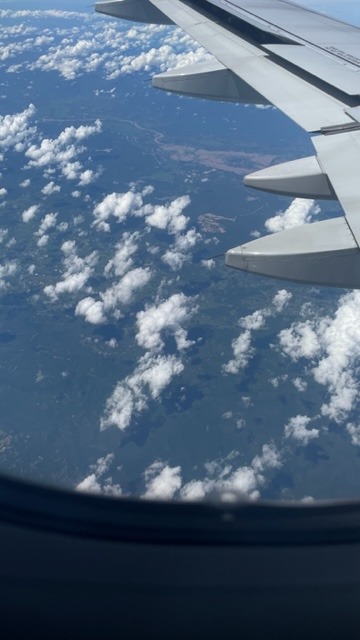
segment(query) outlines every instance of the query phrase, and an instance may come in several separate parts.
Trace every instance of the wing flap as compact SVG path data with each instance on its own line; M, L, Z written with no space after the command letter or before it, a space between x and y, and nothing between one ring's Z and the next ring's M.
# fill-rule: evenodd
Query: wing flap
M349 95L355 96L360 94L360 78L359 71L351 67L346 65L346 63L323 52L312 49L302 45L293 45L278 44L274 45L265 45L265 49L318 78Z
M207 0L213 5L220 7L231 14L262 30L290 41L308 44L319 49L325 50L353 65L360 66L359 52L360 46L360 29L354 26L317 12L311 9L286 0Z

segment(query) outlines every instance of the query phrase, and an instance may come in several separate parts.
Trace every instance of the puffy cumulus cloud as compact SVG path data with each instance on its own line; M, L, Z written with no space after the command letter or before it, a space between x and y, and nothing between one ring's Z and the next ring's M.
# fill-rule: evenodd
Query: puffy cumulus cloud
M320 212L320 207L316 204L314 200L296 198L284 212L279 212L274 216L265 221L265 228L271 233L275 233L311 222L312 218Z
M351 437L351 441L354 446L360 446L360 426L357 426L349 422L346 426L346 430Z
M170 44L163 44L158 47L153 47L136 55L132 54L123 57L120 61L120 67L117 69L110 69L114 65L108 64L106 66L109 72L108 78L112 80L122 75L142 71L150 71L154 69L161 71L181 67L187 65L205 61L213 57L200 46L188 40L187 44L191 46L192 50L177 53Z
M109 454L98 459L96 463L90 467L91 473L87 476L76 486L76 491L85 492L108 495L109 496L119 496L123 494L121 488L118 484L114 484L110 476L103 477L108 473L110 467L114 460L114 454Z
M49 44L53 41L54 37L44 35L31 37L30 34L33 34L36 30L35 28L29 27L24 24L13 25L12 27L3 27L1 31L2 42L2 46L0 54L0 61L3 62L7 61L28 51L33 51L37 48ZM20 65L13 65L7 68L7 72L11 72L22 67L21 63Z
M307 416L301 415L297 415L289 420L289 422L285 425L284 430L284 434L286 438L291 438L295 440L304 446L308 445L310 441L318 438L320 433L319 429L315 428L309 429L307 428L312 419Z
M86 321L92 324L101 324L106 322L106 317L104 313L103 305L101 301L97 301L91 297L87 297L79 301L75 309L75 315L84 317Z
M253 313L240 319L239 323L242 328L249 330L257 330L263 327L265 323L265 315L262 310L258 310Z
M287 373L283 375L278 377L276 377L269 379L270 385L271 383L274 388L278 388L281 382L283 382L287 381L288 377Z
M101 431L115 425L119 430L125 430L130 424L134 416L138 415L148 407L149 399L156 400L176 375L180 374L185 367L178 358L172 355L155 355L147 352L139 361L133 373L117 384L112 394L106 402L105 411L100 424Z
M127 271L132 266L133 262L131 257L137 249L136 241L140 235L136 232L132 233L124 232L122 239L116 246L116 252L113 258L106 264L104 272L106 276L110 277L111 275L122 276L118 281L99 294L100 299L97 300L92 297L86 297L78 303L75 310L75 314L79 316L83 316L85 320L93 324L100 324L107 321L107 313L112 312L116 318L120 317L122 313L121 308L131 303L137 291L145 286L149 281L153 275L151 270L147 266L146 268L140 267Z
M137 241L141 235L137 232L132 233L128 232L125 232L122 237L120 242L115 245L116 253L105 266L104 273L107 277L112 274L116 276L121 276L132 267L133 263L132 257L138 248Z
M155 205L144 202L144 198L153 193L153 187L148 186L138 193L133 186L128 192L107 194L104 199L95 206L93 212L95 219L92 225L100 231L110 232L109 218L113 217L119 222L124 222L128 216L142 217L148 227L153 227L161 230L165 230L171 235L175 236L175 241L169 248L162 257L162 261L167 264L174 270L180 269L186 261L190 259L190 251L202 236L193 229L183 233L189 221L188 217L184 215L183 211L190 203L190 197L186 195L178 197L164 205Z
M30 179L26 179L20 183L19 186L22 188L27 188L30 184L31 183Z
M177 343L178 350L182 350L194 344L187 340L187 334L181 325L185 322L194 314L197 308L194 304L194 299L186 296L182 293L172 295L172 296L157 305L150 306L138 313L136 323L138 331L136 335L136 339L139 345L144 348L150 350L158 351L163 349L164 343L161 337L161 333L165 331L173 334Z
M282 289L277 292L272 301L272 303L275 308L276 312L281 313L290 301L292 297L291 293L284 289Z
M50 23L45 35L31 37L31 27L25 24L17 35L17 42L8 44L3 47L3 59L18 57L30 48L33 52L36 47L42 47L41 55L34 60L28 61L20 57L20 64L14 64L8 71L36 69L46 72L56 72L68 81L86 73L93 73L101 69L102 75L109 80L113 80L121 75L152 70L165 70L169 68L195 63L211 57L206 51L182 32L162 25L128 25L119 21L100 20L91 14L64 11L58 13L58 17L66 18L73 14L72 24L65 29L54 26ZM19 11L13 12L12 17L26 17L34 20L41 16L41 19L55 17L55 12L35 10L21 16ZM20 38L28 37L19 42Z
M232 342L233 358L228 361L223 367L223 372L228 373L235 374L246 367L249 361L254 354L254 349L251 345L251 334L250 330L246 330L235 339Z
M360 312L360 291L355 291L340 297L335 316L314 317L304 322L293 323L289 329L285 329L279 333L280 348L294 361L303 358L311 361L312 367L310 372L317 383L326 386L330 399L321 406L321 414L339 423L345 420L356 405L359 395L357 380L357 370L360 354L360 326L358 320Z
M29 27L24 23L9 25L11 26L6 26L3 23L2 27L1 36L5 41L13 36L19 37L17 36L22 36L30 34L35 32L37 30L33 27Z
M196 310L193 298L189 298L181 293L172 296L166 300L148 307L137 314L137 330L136 339L139 345L148 350L140 359L134 371L116 385L113 393L106 402L105 412L101 422L101 429L105 429L110 426L115 426L122 430L126 429L134 418L148 407L149 400L157 400L163 391L170 383L175 376L180 374L184 368L182 361L174 355L160 354L165 345L161 335L164 331L174 336L178 350L182 351L193 344L187 339L187 333L182 324L187 321ZM103 305L109 304L105 295L101 294ZM134 272L130 271L123 277L122 282ZM139 281L138 276L133 283Z
M144 473L146 488L143 498L167 500L172 499L176 493L181 487L182 482L181 475L181 466L171 467L166 463L157 460L145 470Z
M229 495L234 495L247 497L251 500L257 500L260 496L260 489L266 482L264 473L270 470L279 469L282 465L281 454L273 443L263 445L261 454L255 456L250 465L241 466L236 468L232 460L238 456L237 452L232 452L223 460L217 460L206 464L206 469L208 472L208 476L201 480L192 480L184 485L180 491L181 498L185 500L195 500L202 499L207 494L214 491L222 493L224 499Z
M80 173L79 180L79 186L86 186L90 184L95 181L100 174L100 171L95 172L95 171L88 169Z
M211 258L212 259L207 259L201 260L201 265L206 268L209 269L211 269L215 267L215 260Z
M39 205L33 205L28 208L22 212L22 221L26 223L27 223L34 218L36 214L39 209Z
M44 289L44 293L49 297L52 302L58 300L59 296L68 293L72 294L81 290L91 276L98 257L96 250L84 258L79 257L76 252L76 245L75 241L67 241L62 244L61 250L64 255L63 263L65 268L61 280L54 285L47 285Z
M18 153L24 150L26 145L36 132L36 127L31 127L30 122L35 113L35 108L33 104L30 104L28 108L21 112L10 115L0 116L0 151L5 151L8 149L15 149Z
M43 187L42 192L45 195L50 195L52 194L60 191L60 186L55 184L53 181L52 181L48 183Z
M112 80L124 74L153 70L164 71L168 69L196 63L212 58L212 56L179 29L170 29L166 27L156 27L152 26L132 28L123 35L123 48L120 55L109 55L104 64L108 79ZM152 42L153 35L158 35L162 34L160 46ZM128 36L128 46L124 48L124 40Z
M184 231L190 219L183 214L184 209L189 205L191 201L189 195L185 195L179 197L165 205L146 205L143 209L143 214L145 215L146 223L150 226L165 230L174 235ZM181 249L181 242L188 244L192 242L190 237L183 236L179 241L178 248Z
M2 198L6 196L8 192L7 189L2 187L1 189L0 187L0 197Z
M0 265L0 290L6 289L8 285L7 278L14 276L18 269L18 264L14 261L5 261L5 263Z
M57 218L58 213L50 213L45 215L45 216L41 222L39 229L33 234L40 239L38 241L38 246L44 246L47 242L49 236L45 234L48 230L56 226Z
M253 331L257 331L264 327L267 319L281 312L293 295L285 290L279 290L272 300L272 307L263 308L239 319L238 323L245 331L232 341L233 358L228 361L223 367L223 373L236 374L247 366L255 351L251 343Z
M195 231L195 229L190 229L184 234L177 234L175 242L165 253L161 258L163 262L169 265L173 271L181 269L184 263L190 260L190 251L201 238L201 234Z
M304 380L298 377L292 380L292 381L296 389L300 392L305 392L307 388L307 382Z
M334 318L324 320L323 327L318 325L319 338L321 342L323 356L313 370L314 378L319 384L326 385L331 396L329 402L322 405L322 414L337 421L344 420L353 407L359 395L358 387L356 379L356 368L360 354L360 328L358 320L360 311L360 293L356 291L342 297Z
M106 231L106 232L110 231L110 226L107 221L112 216L116 218L118 222L123 222L129 214L134 215L141 215L141 211L143 203L142 194L137 192L133 189L131 189L125 193L115 193L109 194L99 203L95 207L93 213L95 217L93 224L98 230Z
M319 336L312 321L308 321L299 323L293 323L290 328L282 330L279 335L279 339L282 351L294 361L296 361L302 358L313 359L320 351L320 343Z
M120 280L102 293L100 295L102 301L103 307L105 311L112 311L119 305L128 305L132 300L136 291L146 285L152 276L151 270L147 267L145 268L139 267L127 272Z
M53 9L41 10L30 9L24 10L0 9L0 18L9 18L13 19L22 18L33 18L37 19L42 18L65 18L71 20L74 18L79 18L86 19L87 14L78 12Z
M69 180L80 180L83 173L83 168L80 162L76 160L77 156L87 150L80 143L90 136L100 132L102 125L100 120L96 120L94 125L82 125L78 127L71 126L62 131L57 138L52 139L48 138L42 139L40 145L35 144L31 144L26 151L26 155L29 159L28 166L31 167L41 168L45 170L59 169L64 177Z
M38 60L30 65L30 69L40 69L44 71L57 71L67 80L74 80L88 65L84 62L83 58L89 58L95 47L92 39L88 40L81 38L77 42L71 43L68 38L64 38L61 44L53 46L44 54L39 57Z

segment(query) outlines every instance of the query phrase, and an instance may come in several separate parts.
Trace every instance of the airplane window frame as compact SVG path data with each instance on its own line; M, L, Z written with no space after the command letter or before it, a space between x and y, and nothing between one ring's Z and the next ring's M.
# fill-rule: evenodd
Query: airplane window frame
M177 545L227 545L232 546L295 545L307 546L332 544L353 544L360 541L360 500L332 500L307 504L299 502L235 501L223 501L220 494L212 499L191 502L150 500L127 497L111 497L56 488L2 475L0 477L0 521L2 525L7 524L48 532L107 541Z

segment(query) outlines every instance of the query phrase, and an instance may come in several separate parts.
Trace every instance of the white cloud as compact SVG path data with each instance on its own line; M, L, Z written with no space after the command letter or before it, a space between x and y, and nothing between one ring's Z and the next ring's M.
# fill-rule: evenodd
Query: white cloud
M360 446L360 426L357 426L351 423L349 423L345 426L347 431L351 437L351 441L354 446Z
M21 112L11 115L0 116L0 151L4 151L10 148L12 148L19 152L24 150L26 144L36 132L36 127L30 127L29 124L31 119L35 113L35 108L33 104L30 104L28 108Z
M44 246L48 243L49 237L49 235L45 234L44 234L40 236L37 242L37 246L39 247L43 247Z
M95 217L94 226L99 230L106 231L110 231L109 218L114 217L118 222L122 222L129 216L144 217L147 225L153 227L164 230L173 235L178 234L184 230L187 224L189 219L183 214L183 210L189 205L191 199L187 195L178 197L164 205L160 205L144 204L143 198L153 192L153 189L146 188L141 192L137 192L132 187L128 192L108 194L102 201L95 206L93 213ZM181 243L185 243L187 249L195 243L197 238L194 238L192 233L178 239L178 248L181 249Z
M97 301L91 297L87 297L79 301L75 309L75 315L84 317L86 321L92 324L101 324L106 322L106 317L103 312L103 305L101 301Z
M138 313L136 322L138 330L136 337L138 344L144 348L150 350L160 350L164 347L164 343L161 337L162 332L167 331L173 334L177 342L178 349L183 349L188 347L193 343L188 341L186 332L181 325L188 320L196 310L196 306L193 303L193 299L186 296L182 293L173 295L166 300L157 305L149 306L145 310Z
M160 25L146 25L128 26L125 22L96 19L93 14L52 10L42 11L17 11L13 11L11 17L27 17L27 22L18 27L16 42L3 43L1 55L3 59L15 59L15 63L7 68L7 72L19 73L29 70L40 70L44 72L56 72L67 80L73 80L81 75L101 71L102 76L108 80L113 80L121 75L155 70L162 71L171 68L194 63L211 58L206 51L180 30ZM39 20L55 17L71 19L72 24L63 29L50 23L44 34L31 36L37 29L29 26L31 18L36 28ZM23 54L28 51L36 53L36 47L41 47L41 55L31 60ZM12 29L3 25L3 39L7 30ZM153 39L161 34L161 44ZM94 95L99 96L105 90L97 90Z
M139 361L133 373L117 384L112 394L106 402L105 413L101 420L101 431L113 425L123 431L131 424L131 420L147 408L149 399L156 400L162 392L170 383L174 377L182 372L184 367L180 360L174 356L156 355L147 352Z
M232 347L234 358L228 361L223 367L223 372L228 373L235 374L246 367L249 361L252 357L254 353L254 349L251 345L251 333L248 329L242 333L237 338L232 341Z
M320 207L316 204L314 200L296 198L285 211L277 213L275 216L270 218L265 222L265 226L268 232L275 233L283 230L292 228L310 222L313 216L318 214L320 211Z
M0 187L0 197L4 197L6 196L8 192L7 189L2 187L1 189Z
M42 192L45 195L50 195L52 194L60 191L60 186L55 184L53 181L51 181L43 187Z
M80 18L84 19L88 16L84 13L69 11L59 10L55 9L39 10L30 9L24 10L0 9L0 17L3 18L11 18L11 19L24 17L29 18L35 18L36 20L40 18L65 18L71 20L74 18Z
M357 381L357 368L360 355L360 326L358 320L360 312L360 291L354 291L341 297L336 311L333 317L329 316L321 317L316 316L304 322L293 323L289 329L282 330L279 335L280 346L285 354L295 361L303 358L311 361L313 366L310 371L316 383L326 386L330 399L321 406L321 414L339 423L345 420L355 407L359 397Z
M120 242L115 245L116 252L113 258L105 265L104 273L108 276L113 273L117 276L121 276L130 269L133 264L132 256L138 249L137 241L139 238L139 233L137 232L132 233L126 232L122 236L122 238Z
M139 267L132 270L127 273L116 283L102 293L100 294L103 304L103 306L106 311L115 309L119 305L125 305L130 303L134 295L137 290L144 287L149 281L152 276L152 273L148 267L144 268Z
M213 461L205 465L209 475L202 480L192 480L183 486L180 492L181 498L188 500L195 500L203 498L206 494L216 491L222 494L223 500L234 495L246 497L253 501L260 497L260 489L265 483L264 473L267 471L280 468L282 464L280 453L274 444L272 443L263 445L261 454L254 457L251 464L235 468L232 460L237 456L237 452L232 452L223 460Z
M286 438L291 438L297 441L301 444L305 446L311 441L319 437L320 432L317 428L307 429L307 427L312 420L307 416L302 415L298 415L295 417L291 418L284 428L284 434Z
M213 259L205 259L201 261L201 265L205 267L206 268L211 269L215 267L215 260Z
M281 313L283 310L287 305L291 299L292 298L292 294L283 288L282 290L279 290L272 300L272 304L273 304L276 310L276 312Z
M49 229L55 226L56 226L57 218L58 213L50 213L45 215L45 216L41 222L39 229L33 234L36 236L41 238Z
M22 221L26 223L33 219L39 209L39 205L32 205L27 209L23 211L22 216Z
M320 351L320 341L316 328L310 320L305 322L293 323L290 328L282 330L279 335L279 339L282 350L287 355L294 361L296 361L301 358L313 359Z
M264 315L263 310L257 310L252 314L244 317L240 319L239 323L241 327L250 331L253 330L258 330L263 327L265 323L265 319Z
M21 182L19 186L22 188L27 188L30 184L30 179L25 179L25 180Z
M4 290L8 286L7 279L8 278L12 276L17 272L18 268L16 261L5 261L5 263L1 265L0 263L0 290Z
M145 475L146 490L143 497L150 499L157 499L168 500L174 497L175 493L180 489L182 483L180 466L172 467L165 463L159 460L157 460L145 470L144 477Z
M53 139L49 138L42 139L40 145L33 144L29 146L25 155L30 159L27 166L46 169L47 171L53 168L58 168L66 179L71 180L79 180L81 175L84 173L81 163L76 159L78 155L84 152L86 148L78 144L90 136L100 132L102 125L100 120L96 120L94 125L82 125L77 128L73 126L65 128L58 137Z
M173 355L163 355L159 353L165 346L161 336L162 332L166 331L173 335L179 352L193 344L187 339L187 333L182 324L189 319L196 309L193 303L193 299L187 297L183 294L175 294L166 300L148 307L137 314L137 330L136 339L139 345L148 350L140 359L133 373L117 384L113 393L106 403L105 413L101 421L101 430L113 425L122 430L126 429L134 418L148 407L149 399L156 400L174 377L183 371L184 366L180 359ZM127 273L120 282L124 281L135 272L140 270L136 269ZM101 294L104 305L110 305L105 294ZM137 275L133 283L140 282Z
M174 244L169 247L169 248L162 257L162 261L170 266L171 270L178 270L182 268L183 264L190 259L189 250L194 247L197 242L202 236L194 230L196 229L190 229L184 234L176 234L176 239Z
M109 496L119 496L123 494L121 488L118 484L114 484L111 477L102 478L108 472L110 467L114 460L114 454L109 454L106 456L102 457L97 460L96 464L91 466L90 469L91 473L75 487L77 491L108 495Z
M79 291L86 283L91 276L98 257L96 250L84 258L80 258L76 252L76 245L74 241L65 241L61 248L64 255L63 261L65 269L61 280L54 285L49 285L44 288L44 292L53 302L58 300L59 296L65 293L73 293Z
M152 273L149 268L135 268L124 275L122 279L104 291L100 293L100 300L96 300L92 297L88 297L80 301L77 306L75 311L76 315L80 315L84 316L85 320L93 324L99 324L107 321L106 312L113 312L116 318L121 317L121 307L130 304L138 290L144 287L152 277Z
M267 318L281 312L293 295L285 290L279 290L272 300L272 304L273 308L263 308L241 318L238 323L245 331L232 341L233 358L223 365L223 372L227 373L236 374L247 366L255 351L251 344L252 332L257 331L264 327Z
M108 195L99 203L95 206L93 213L95 217L94 226L99 230L106 231L110 231L110 226L107 221L109 217L113 216L120 222L124 221L129 214L137 215L143 204L142 195L131 189L131 190L125 193L113 193Z
M188 195L184 195L176 198L176 199L165 205L147 205L142 209L146 219L146 223L150 226L165 230L166 229L171 234L177 234L181 232L186 228L189 218L184 215L183 211L190 203L190 198Z
M86 186L93 182L99 176L99 172L94 172L93 170L87 169L80 173L79 180L79 186Z
M294 385L299 392L305 392L307 388L307 382L304 380L298 377L292 380L292 381Z

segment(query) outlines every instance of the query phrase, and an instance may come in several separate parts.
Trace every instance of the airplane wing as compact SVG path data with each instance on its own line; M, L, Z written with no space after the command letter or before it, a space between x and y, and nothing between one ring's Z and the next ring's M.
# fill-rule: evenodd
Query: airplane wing
M313 156L270 167L246 176L244 182L247 186L293 197L338 199L344 211L345 216L291 229L255 240L229 250L226 254L226 264L235 268L279 278L340 287L360 288L360 29L284 0L119 0L95 4L96 11L117 17L155 23L176 24L214 55L212 60L154 75L153 86L182 94L217 100L274 105L311 135L315 151Z

